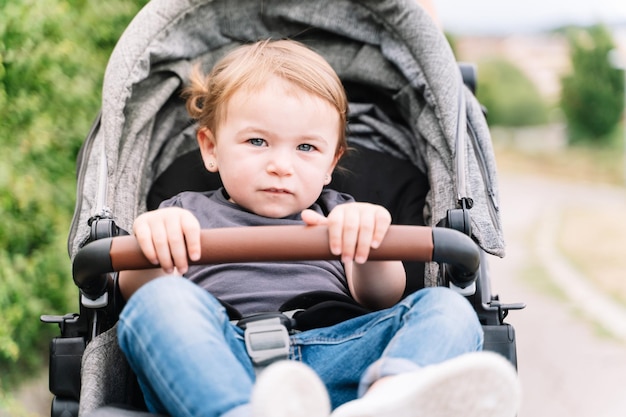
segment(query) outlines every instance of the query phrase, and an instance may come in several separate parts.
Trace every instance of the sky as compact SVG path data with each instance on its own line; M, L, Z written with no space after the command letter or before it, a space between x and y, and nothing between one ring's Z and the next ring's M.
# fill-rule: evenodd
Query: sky
M548 29L566 24L590 24L601 22L608 24L620 24L626 28L626 0L472 0L432 0L444 28L452 33L465 34L505 34L525 33Z

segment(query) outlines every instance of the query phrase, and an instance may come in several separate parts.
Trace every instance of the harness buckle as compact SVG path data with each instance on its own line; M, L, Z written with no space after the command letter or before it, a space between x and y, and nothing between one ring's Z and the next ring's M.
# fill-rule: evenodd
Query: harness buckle
M249 318L239 325L244 328L244 338L247 351L255 366L264 366L277 360L288 359L290 348L289 332L281 317L274 316L269 318L261 317L253 321Z

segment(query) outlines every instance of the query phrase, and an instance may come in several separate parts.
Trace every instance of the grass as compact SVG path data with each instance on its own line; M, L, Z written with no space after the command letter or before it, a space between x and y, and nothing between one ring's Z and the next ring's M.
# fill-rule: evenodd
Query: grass
M501 140L494 134L494 145L498 167L501 173L540 176L569 182L624 187L624 199L610 206L588 201L574 207L564 207L561 212L557 246L560 251L578 270L598 287L620 303L626 306L626 282L623 278L626 265L626 189L624 167L624 153L621 132L617 132L611 146L602 147L580 146L543 149L536 147L515 146L509 140Z
M524 282L529 284L533 288L540 293L545 294L561 302L566 302L567 298L562 289L550 279L548 272L541 264L536 261L534 261L525 266L521 273Z
M622 186L625 180L624 167L624 151L617 144L602 148L580 145L556 150L547 151L535 148L527 149L522 149L509 144L499 144L495 141L495 149L499 168L514 173L541 175L562 180Z
M7 394L0 393L0 417L37 417L37 414L32 412L27 411L23 405L19 403L16 399L11 396L5 395Z
M626 282L623 278L626 267L626 258L625 254L626 242L626 202L616 207L596 207L595 210L578 208L571 208L563 211L561 220L558 247L568 260L605 293L609 294L619 303L626 305Z
M578 305L570 302L570 300L564 292L562 288L553 281L545 267L536 261L532 261L521 270L520 275L525 283L540 293L545 295L559 302L567 305L571 310L573 314L591 325L594 332L597 336L606 339L616 340L611 331L607 330L603 323L596 318L591 316L580 309Z

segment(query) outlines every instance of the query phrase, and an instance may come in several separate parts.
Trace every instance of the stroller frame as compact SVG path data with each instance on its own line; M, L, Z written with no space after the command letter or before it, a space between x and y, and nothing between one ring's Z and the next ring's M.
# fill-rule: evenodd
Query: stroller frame
M176 160L192 149L182 144L195 129L184 120L174 139L164 138L153 152L140 145L148 119L156 131L168 123L181 123L180 103L174 98L190 62L199 56L206 67L216 60L206 54L221 55L233 45L266 37L291 37L309 44L326 56L345 82L359 86L373 81L373 89L410 102L408 107L420 111L420 117L402 114L412 135L421 138L419 143L376 143L372 146L356 136L355 144L379 152L398 154L428 177L429 187L422 221L433 235L452 235L436 246L440 254L417 258L421 262L434 261L425 265L423 286L455 284L465 291L485 330L485 349L497 351L517 365L514 328L504 322L509 310L523 308L524 304L503 304L491 291L487 263L488 254L504 255L504 245L499 219L495 172L489 132L480 106L473 95L475 79L471 66L457 64L444 36L414 0L320 0L316 2L239 0L234 7L224 0L182 0L173 6L166 0L154 0L142 10L124 33L111 57L103 86L103 107L79 154L77 205L68 243L75 281L81 292L78 315L42 316L43 322L59 324L61 336L50 341L50 391L54 394L52 416L101 415L140 416L144 413L108 407L112 402L142 408L141 394L117 347L113 329L124 303L117 287L111 249L129 229L136 214L147 209L148 187ZM358 74L333 46L324 46L329 38L352 48L356 39L366 45L357 51L362 55L372 55L374 64L393 76ZM167 109L147 115L124 109L128 102L143 103L143 94L152 89L162 95L160 104ZM193 28L194 14L211 8L204 17L219 28L208 33L191 30L191 41L176 31L177 27ZM144 173L155 171L148 182L129 170L133 164L124 154L130 150L150 160L139 164ZM239 27L229 14L233 10L244 12L240 22L261 17L261 22ZM94 374L92 367L104 368L121 365L122 369L106 375ZM408 80L389 89L377 83L404 77ZM354 20L364 24L371 32L340 25ZM107 385L122 381L123 389L105 392ZM168 155L169 142L180 148ZM174 47L188 43L181 53ZM160 43L166 38L173 47ZM433 135L422 133L432 127ZM391 59L387 64L379 58Z

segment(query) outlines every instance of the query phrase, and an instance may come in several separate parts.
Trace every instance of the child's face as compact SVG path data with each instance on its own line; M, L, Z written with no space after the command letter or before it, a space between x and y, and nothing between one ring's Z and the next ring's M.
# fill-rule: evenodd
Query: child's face
M252 94L244 91L236 92L227 104L225 121L221 123L214 135L207 129L199 129L198 138L206 167L211 171L219 171L223 183L232 201L248 210L265 217L280 218L297 213L310 206L318 199L324 185L330 183L330 176L340 155L336 155L339 127L339 115L336 109L328 102L299 88L275 76L262 88Z

